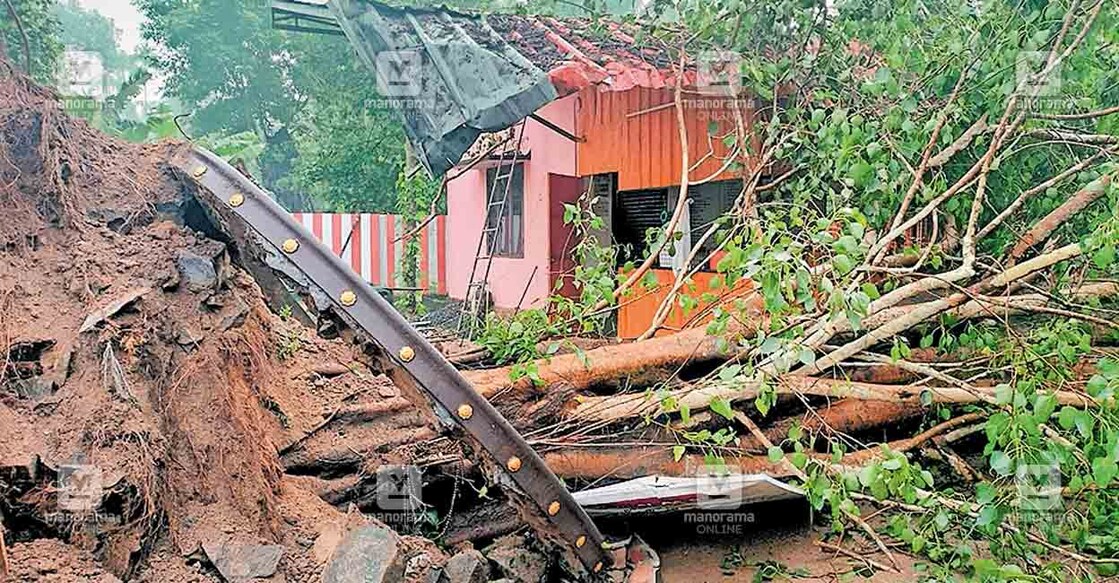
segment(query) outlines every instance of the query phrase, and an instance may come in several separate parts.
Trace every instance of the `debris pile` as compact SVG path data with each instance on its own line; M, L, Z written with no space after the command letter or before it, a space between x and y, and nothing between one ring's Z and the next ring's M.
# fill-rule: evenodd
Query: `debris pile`
M113 139L62 112L57 97L0 60L0 339L0 518L6 555L0 566L15 581L325 581L434 581L449 557L426 538L396 533L419 532L430 523L390 527L360 510L377 498L376 472L383 464L410 462L412 449L456 451L451 443L423 445L437 436L419 412L386 378L366 366L357 350L339 340L326 340L271 305L255 281L237 265L236 250L214 226L167 164L183 144L134 145ZM488 581L490 564L472 551L450 563L442 581ZM359 442L360 450L344 447L334 423Z

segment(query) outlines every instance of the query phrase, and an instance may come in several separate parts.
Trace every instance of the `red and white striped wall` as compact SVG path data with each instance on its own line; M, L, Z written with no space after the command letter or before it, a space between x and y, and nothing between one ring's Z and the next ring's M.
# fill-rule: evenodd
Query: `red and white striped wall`
M395 215L360 213L293 213L294 218L347 263L367 281L375 285L387 287L405 287L404 283L397 280L404 254L404 242L395 239L406 233L402 217ZM447 291L446 262L446 216L439 215L415 236L420 238L420 256L421 288L430 293L445 295Z

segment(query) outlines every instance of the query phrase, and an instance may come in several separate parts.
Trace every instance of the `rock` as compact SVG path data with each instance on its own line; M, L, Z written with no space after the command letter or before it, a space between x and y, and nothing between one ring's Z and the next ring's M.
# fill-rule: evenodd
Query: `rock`
M249 313L249 308L245 303L238 301L236 305L226 311L229 312L223 317L219 325L220 329L224 331L235 327L239 327L243 325Z
M375 524L367 524L350 531L339 545L323 572L322 579L323 583L396 583L404 579L405 558L401 552L400 537L386 526Z
M270 577L276 573L283 551L283 547L276 545L241 544L225 542L205 542L201 547L210 561L224 578L231 583L237 583Z
M437 572L438 568L429 554L421 552L409 558L407 561L405 572L405 579L409 581L425 581L430 579L432 572Z
M443 569L443 573L439 583L486 583L489 579L490 569L486 558L479 551L469 550L458 553L449 559Z
M350 368L343 364L338 362L322 362L313 365L312 371L317 374L326 377L333 377L343 375L351 372Z
M542 581L547 571L547 561L545 557L520 546L520 539L513 537L503 537L494 542L484 553L486 557L496 565L500 575L516 583L538 583Z
M186 285L187 289L192 292L199 292L214 289L219 285L218 274L212 259L204 257L189 251L180 251L177 257L176 262L182 280Z
M78 332L83 333L93 329L98 325L131 305L145 295L151 292L151 288L143 287L130 289L120 294L115 295L113 299L104 304L89 314L81 326Z
M203 304L208 308L216 310L225 306L225 294L215 293L204 299Z
M102 224L115 233L128 234L131 230L131 222L128 214L117 209L106 208L102 209L91 209L87 211L87 217L92 224Z
M169 240L171 236L178 228L172 221L163 220L156 223L151 226L148 233L151 238L155 240L162 241Z
M17 397L24 399L37 401L53 394L56 387L55 383L42 377L35 377L28 379L16 379L9 383Z
M180 345L185 347L194 346L200 344L204 338L204 334L193 326L185 325L179 329L176 339L176 342Z
M181 277L177 269L165 269L156 277L160 287L163 291L173 291L177 289L181 282Z

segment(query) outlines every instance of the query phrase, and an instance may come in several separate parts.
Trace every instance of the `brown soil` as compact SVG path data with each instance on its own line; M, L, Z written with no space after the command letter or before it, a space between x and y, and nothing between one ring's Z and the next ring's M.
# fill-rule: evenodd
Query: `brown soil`
M314 545L332 524L346 524L344 513L322 500L300 478L285 476L282 452L327 450L340 429L323 422L339 412L373 406L397 394L385 378L356 363L360 355L342 341L328 341L270 311L255 281L231 263L228 245L194 229L206 230L166 163L182 144L135 145L117 141L62 113L53 94L37 87L0 59L0 351L0 514L7 533L13 577L18 581L218 581L220 576L199 551L203 543L280 544L284 549L279 568L285 581L317 581L329 553ZM393 447L409 440L434 437L406 402L363 429L368 437L367 465L379 455L404 461L408 451ZM76 462L99 473L101 486L88 509L76 512L63 503L60 472ZM179 258L190 253L215 265L216 280L199 285L180 276Z
M827 533L822 528L807 528L800 529L773 529L739 537L729 537L714 541L690 541L658 548L662 563L662 577L664 582L712 583L750 583L769 580L778 581L827 582L848 580L888 583L920 580L911 558L895 553L902 569L901 573L873 570L861 561L818 547L815 542ZM864 551L870 560L885 564L886 559L873 548L873 543L856 546L848 543L844 547L852 551Z

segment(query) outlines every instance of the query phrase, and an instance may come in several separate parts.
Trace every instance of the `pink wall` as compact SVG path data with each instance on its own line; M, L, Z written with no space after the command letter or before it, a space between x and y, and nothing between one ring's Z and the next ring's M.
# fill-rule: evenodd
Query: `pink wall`
M531 159L525 162L525 191L524 258L493 258L489 281L497 308L515 308L527 284L528 290L522 308L543 307L551 291L549 285L549 173L575 176L575 143L531 119L526 123L523 150L531 152ZM447 274L449 295L460 300L465 296L484 221L486 193L485 168L477 168L448 183L447 252ZM575 129L575 94L547 105L536 112L539 116L572 133Z

